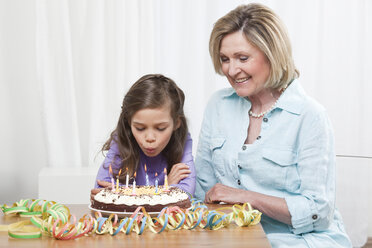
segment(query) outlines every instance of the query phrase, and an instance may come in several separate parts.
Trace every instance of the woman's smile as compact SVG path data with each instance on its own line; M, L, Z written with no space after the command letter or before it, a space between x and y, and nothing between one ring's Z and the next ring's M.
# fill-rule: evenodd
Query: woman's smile
M238 84L249 82L248 81L251 77L250 76L248 77L237 79L234 81Z

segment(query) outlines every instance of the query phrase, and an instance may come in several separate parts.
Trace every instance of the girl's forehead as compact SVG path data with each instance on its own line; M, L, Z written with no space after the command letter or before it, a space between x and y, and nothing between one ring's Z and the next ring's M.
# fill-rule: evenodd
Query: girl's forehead
M170 105L166 105L161 107L155 108L146 108L139 110L133 114L131 122L134 123L167 123L173 121L173 119L171 115L171 112Z

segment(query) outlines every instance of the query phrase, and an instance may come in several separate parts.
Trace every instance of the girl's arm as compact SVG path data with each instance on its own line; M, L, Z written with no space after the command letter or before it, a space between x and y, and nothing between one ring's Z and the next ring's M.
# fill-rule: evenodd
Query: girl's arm
M110 147L102 164L99 169L97 174L94 188L99 188L103 187L101 183L101 185L97 183L98 180L107 182L111 182L111 176L109 172L109 166L111 165L112 169L114 173L117 173L120 168L120 160L119 151L117 143L113 140L111 141Z
M181 158L181 163L174 165L168 176L169 183L193 195L195 194L196 175L192 152L192 140L190 134L188 134L182 159Z
M104 187L109 187L111 186L111 182L109 182L97 180L96 183L98 183L98 186L102 187L106 188ZM96 188L91 189L91 200L93 200L95 195L98 193L103 189L101 188L96 187Z

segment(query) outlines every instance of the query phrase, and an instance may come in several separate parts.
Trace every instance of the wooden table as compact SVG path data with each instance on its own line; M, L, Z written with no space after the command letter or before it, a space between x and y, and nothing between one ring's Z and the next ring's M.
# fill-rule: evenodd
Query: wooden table
M178 230L174 231L170 230L157 234L153 233L149 230L145 230L141 236L133 232L126 236L123 232L113 236L108 234L102 235L94 234L90 236L67 241L57 240L47 236L37 239L15 239L8 237L7 232L0 232L0 247L84 247L94 247L101 248L108 247L113 245L117 246L134 248L137 247L149 247L153 248L162 247L172 248L179 247L222 247L226 248L239 247L252 247L256 248L261 247L271 247L269 242L260 224L254 226L244 227L240 227L233 223L229 227L218 230L209 230L198 228L191 230ZM79 217L90 211L87 205L67 205L72 213ZM25 218L5 216L0 212L0 225L7 225L25 219ZM222 206L212 204L208 205L209 209L215 209Z

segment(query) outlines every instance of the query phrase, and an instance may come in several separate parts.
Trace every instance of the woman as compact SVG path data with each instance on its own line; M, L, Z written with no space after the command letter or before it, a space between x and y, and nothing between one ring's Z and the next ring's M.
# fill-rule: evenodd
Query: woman
M262 225L273 247L352 247L344 229L340 214L335 208L335 159L332 127L324 108L307 96L298 81L299 74L294 65L289 38L285 28L278 16L271 9L259 4L249 4L236 8L216 22L210 37L210 53L216 72L225 75L232 87L218 91L211 98L206 108L195 161L197 172L197 182L196 197L208 202L242 203L247 202L263 213Z

